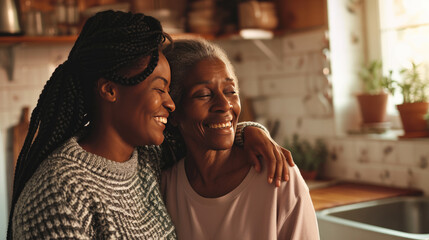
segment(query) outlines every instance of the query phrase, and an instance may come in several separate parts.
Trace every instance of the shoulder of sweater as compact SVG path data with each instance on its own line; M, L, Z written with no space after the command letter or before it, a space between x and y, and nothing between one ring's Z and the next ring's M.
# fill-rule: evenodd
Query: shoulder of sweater
M66 203L67 196L73 196L73 194L69 193L71 189L79 184L79 179L74 176L76 176L74 168L76 168L73 163L63 158L47 158L42 163L30 179L26 184L19 198L15 211L19 211L19 205L24 208L29 205L37 205L50 199L49 203L42 203L44 204L52 204L54 198L57 205L61 202ZM81 197L76 195L73 197Z
M57 192L65 197L69 197L74 195L74 191L85 187L85 185L89 185L92 183L90 181L86 181L90 178L89 170L84 168L82 165L70 159L65 156L61 156L57 155L55 156L51 156L44 160L32 177L31 185L36 186L43 186L50 191ZM79 197L78 195L73 197Z

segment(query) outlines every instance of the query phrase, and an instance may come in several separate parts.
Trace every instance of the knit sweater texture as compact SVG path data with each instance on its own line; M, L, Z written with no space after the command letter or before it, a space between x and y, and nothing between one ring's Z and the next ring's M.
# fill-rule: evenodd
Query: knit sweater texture
M118 163L85 151L77 142L78 138L74 136L50 155L39 167L32 177L27 183L17 202L13 218L13 227L14 239L176 239L174 227L163 203L159 187L161 151L159 147L152 146L140 147L134 151L130 159L123 163Z

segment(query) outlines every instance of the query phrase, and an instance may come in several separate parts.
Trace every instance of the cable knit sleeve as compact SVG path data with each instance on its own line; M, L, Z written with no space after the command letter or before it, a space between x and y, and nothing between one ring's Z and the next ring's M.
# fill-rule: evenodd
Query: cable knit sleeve
M261 124L256 122L246 121L244 122L242 122L238 123L236 133L235 140L235 144L238 146L243 147L244 145L244 129L251 126L253 127L257 127L263 130L269 135L269 131Z

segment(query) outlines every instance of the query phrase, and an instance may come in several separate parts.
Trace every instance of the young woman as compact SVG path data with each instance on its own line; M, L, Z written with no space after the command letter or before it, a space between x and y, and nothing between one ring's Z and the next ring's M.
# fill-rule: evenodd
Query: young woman
M8 229L8 239L131 239L176 239L174 227L163 203L159 189L160 171L169 162L180 156L181 145L173 139L167 139L165 145L157 147L164 139L163 132L170 112L175 111L175 106L169 95L170 77L170 67L160 49L167 37L158 20L141 14L107 11L96 14L86 22L66 61L57 68L45 86L31 117L30 127L16 166L11 212ZM269 147L258 147L256 153L266 159L277 159L280 164L277 168L277 176L282 176L284 156L279 157L278 146L266 137L247 141L253 135L265 136L260 130L250 131L246 129L246 144L261 141ZM267 164L274 168L276 164Z
M248 240L271 239L283 239L312 240L319 239L317 221L308 188L296 167L290 168L290 181L282 183L278 189L266 183L265 179L253 170L244 153L243 149L233 144L239 115L241 110L237 80L232 65L223 51L215 45L202 40L178 40L163 51L170 64L172 75L171 95L177 104L177 110L172 114L171 123L175 124L182 135L186 144L187 152L185 158L163 173L162 186L167 208L174 224L179 239L244 239Z

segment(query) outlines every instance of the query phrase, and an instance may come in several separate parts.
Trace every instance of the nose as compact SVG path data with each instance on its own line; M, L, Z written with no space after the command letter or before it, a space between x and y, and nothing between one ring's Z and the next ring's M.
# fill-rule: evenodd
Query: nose
M164 101L163 105L169 112L173 112L175 109L176 108L174 103L170 95L170 94L166 93L168 94L165 94L166 97Z
M212 107L212 111L219 111L224 112L229 111L232 107L232 106L228 98L223 94L217 94L215 97L213 106Z

